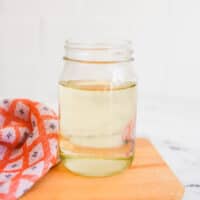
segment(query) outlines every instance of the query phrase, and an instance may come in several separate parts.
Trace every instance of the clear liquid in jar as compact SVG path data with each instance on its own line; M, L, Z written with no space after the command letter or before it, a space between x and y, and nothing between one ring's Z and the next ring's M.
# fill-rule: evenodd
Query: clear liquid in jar
M132 82L124 82L121 84L115 84L111 82L95 81L59 81L60 123L60 148L63 164L70 170L78 174L89 176L105 176L114 174L121 171L126 168L131 164L133 158L134 142L135 119L136 115L136 83Z

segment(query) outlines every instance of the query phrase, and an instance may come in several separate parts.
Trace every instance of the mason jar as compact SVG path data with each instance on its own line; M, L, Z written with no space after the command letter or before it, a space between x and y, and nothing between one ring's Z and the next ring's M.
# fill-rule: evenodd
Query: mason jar
M136 122L136 90L137 86L132 54L133 54L132 45L130 41L114 42L109 42L105 43L101 42L92 43L86 42L82 42L66 41L65 45L64 66L59 83L59 104L60 126L60 151L63 164L69 170L77 174L88 176L108 176L122 171L130 166L134 157L134 141Z

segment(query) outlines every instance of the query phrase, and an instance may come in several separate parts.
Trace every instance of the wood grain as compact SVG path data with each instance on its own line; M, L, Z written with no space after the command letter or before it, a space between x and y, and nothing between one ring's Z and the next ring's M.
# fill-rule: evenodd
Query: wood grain
M162 159L156 150L148 140L140 138L136 140L136 149L135 160L130 168L122 173L111 177L101 178L90 178L78 176L71 173L60 164L54 168L43 178L29 191L20 200L180 200L182 197L184 192L184 188L173 173Z

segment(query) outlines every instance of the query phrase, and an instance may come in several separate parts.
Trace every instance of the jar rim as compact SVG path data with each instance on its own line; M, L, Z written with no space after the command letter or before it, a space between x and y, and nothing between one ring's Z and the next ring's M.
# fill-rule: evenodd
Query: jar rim
M97 50L114 49L122 49L120 48L132 49L132 45L133 45L131 40L115 40L103 41L81 40L72 40L70 39L65 41L65 48L73 48L85 50L91 49L92 50Z
M133 60L132 56L133 52L132 45L133 47L131 40L120 40L114 41L116 40L102 41L95 41L89 40L91 41L71 40L66 40L65 43L65 54L64 58L67 59L85 61L89 61L102 62L100 61L117 62Z

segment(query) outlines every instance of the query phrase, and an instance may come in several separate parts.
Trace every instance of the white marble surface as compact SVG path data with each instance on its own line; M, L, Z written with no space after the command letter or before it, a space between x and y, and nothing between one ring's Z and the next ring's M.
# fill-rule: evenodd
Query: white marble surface
M176 99L176 98L169 100L170 99L155 98L153 99L147 99L142 102L140 101L139 109L138 114L138 121L137 136L143 136L149 138L156 147L164 159L185 187L184 200L199 200L200 198L200 128L200 106L199 101L195 100L184 100L180 98Z

